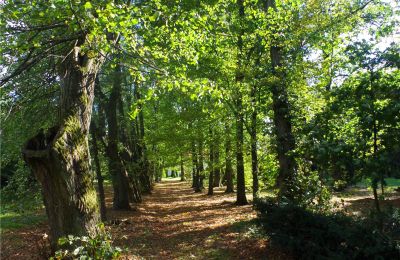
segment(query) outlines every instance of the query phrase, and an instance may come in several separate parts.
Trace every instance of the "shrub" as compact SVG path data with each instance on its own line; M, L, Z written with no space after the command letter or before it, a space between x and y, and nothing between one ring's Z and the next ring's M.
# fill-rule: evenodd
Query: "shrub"
M299 169L295 177L294 182L291 186L291 199L284 197L280 199L283 201L290 201L302 207L310 209L314 211L318 211L322 212L328 210L330 206L329 202L331 198L331 194L326 186L322 182L320 177L316 171L307 171Z
M12 176L8 179L8 184L1 189L1 195L2 201L1 208L2 212L12 212L23 213L27 211L31 211L40 208L43 204L42 197L40 191L40 186L23 161L19 160L17 164L15 164L15 170Z
M347 182L343 180L336 180L335 182L334 180L333 186L333 190L337 192L339 192L345 190L345 189L347 186Z
M60 238L58 242L60 248L51 259L55 260L68 259L97 259L106 260L117 259L120 257L122 250L118 247L113 247L111 237L105 230L103 225L101 225L99 234L93 237L83 236L79 237L70 235Z
M364 221L360 220L357 221L349 217L339 213L331 214L324 214L313 212L289 203L278 205L271 199L260 199L255 202L256 209L259 213L259 223L268 234L273 244L291 251L291 253L300 259L400 259L399 247L387 236L370 226L365 225Z

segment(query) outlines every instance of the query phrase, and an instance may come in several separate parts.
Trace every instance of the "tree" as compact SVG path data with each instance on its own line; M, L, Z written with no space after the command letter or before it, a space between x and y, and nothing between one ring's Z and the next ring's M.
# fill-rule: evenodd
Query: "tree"
M21 2L7 1L2 3L3 21L1 28L5 35L1 42L1 52L7 57L5 64L9 72L1 81L1 85L10 84L10 80L16 80L25 74L28 70L46 62L54 61L57 71L47 71L43 73L57 75L61 86L58 101L59 113L57 123L46 132L41 131L27 142L23 150L24 159L30 167L41 184L44 202L50 225L52 245L55 249L59 237L70 234L79 235L96 235L99 219L97 197L93 182L89 155L88 136L94 95L95 79L104 60L103 46L118 39L109 31L104 34L99 34L97 30L105 28L98 23L92 24L94 6L89 2L84 5L62 1L54 1L50 4L46 1L38 1L28 4ZM100 14L115 11L113 4L103 5L96 3ZM14 66L15 60L18 65Z

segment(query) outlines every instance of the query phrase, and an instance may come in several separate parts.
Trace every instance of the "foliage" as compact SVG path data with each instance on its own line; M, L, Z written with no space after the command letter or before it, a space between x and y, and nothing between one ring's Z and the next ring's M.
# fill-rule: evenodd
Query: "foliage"
M66 259L91 259L95 260L106 259L118 259L123 251L118 247L114 247L112 244L112 240L110 235L106 231L102 223L99 227L99 232L96 236L92 237L84 236L77 236L69 235L66 237L59 238L58 245L60 248L51 259L57 260Z
M296 184L292 192L294 195L294 199L295 200L291 201L300 207L302 207L317 211L326 211L330 206L331 194L328 189L324 184L316 171L304 172L299 170L296 175L294 180Z
M26 211L30 211L35 210L39 208L43 205L42 197L40 191L38 182L34 178L31 174L29 170L23 162L20 159L16 165L16 169L14 173L10 178L7 185L1 189L1 197L2 201L1 208L2 212L10 212L23 213Z
M292 252L299 259L397 259L400 255L400 245L389 238L386 234L368 226L366 221L360 220L355 220L341 214L325 214L313 212L301 207L291 204L285 204L277 205L273 200L267 199L259 199L256 203L256 209L259 213L259 222L274 244Z
M2 190L2 208L15 208L19 212L41 205L37 184L23 165L20 153L23 144L40 130L53 126L57 121L62 80L60 66L75 47L79 47L80 57L102 64L97 74L92 120L98 131L91 138L91 146L96 143L97 174L111 179L115 194L128 198L128 191L150 192L152 179L157 180L168 169L178 170L182 164L188 176L197 172L200 178L211 176L210 169L220 172L223 180L224 168L240 166L243 151L245 184L250 188L254 171L259 173L260 187L277 191L289 189L286 199L297 205L286 204L294 211L289 214L316 220L320 224L312 230L327 240L331 234L319 234L317 228L324 227L336 234L339 223L353 226L332 238L346 242L346 246L338 245L339 253L346 250L350 237L357 240L360 233L351 221L337 216L317 215L329 209L330 189L341 191L360 180L368 179L375 192L380 184L384 194L385 177L400 177L400 101L399 45L396 41L400 7L396 1L344 0L314 0L310 1L262 0L227 1L223 0L195 1L191 0L173 1L162 0L134 1L93 0L87 1L47 0L19 1L1 0L0 41L1 113L1 170L8 169ZM77 246L67 254L80 253L89 245L102 243L100 238L71 237L65 244ZM290 182L280 181L284 171L288 172ZM118 194L117 187L128 183L129 188ZM258 157L258 165L253 170L254 154ZM371 222L376 228L382 221L376 220ZM239 127L247 130L241 138ZM119 174L128 178L117 179Z

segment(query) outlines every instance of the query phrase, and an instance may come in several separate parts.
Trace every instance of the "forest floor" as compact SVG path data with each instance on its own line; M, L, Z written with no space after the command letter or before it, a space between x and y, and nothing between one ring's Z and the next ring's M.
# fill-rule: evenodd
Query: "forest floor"
M267 239L256 236L254 219L256 215L251 206L234 206L235 194L224 194L224 188L215 188L214 195L210 196L203 193L194 193L188 182L170 181L165 181L156 185L153 194L144 197L144 201L136 207L133 212L110 211L111 218L122 220L119 224L111 229L116 245L123 247L127 247L131 255L137 255L147 259L289 259L283 254L269 246Z
M270 246L267 239L258 235L254 221L256 215L251 206L234 206L235 194L224 194L224 188L216 188L214 196L209 196L203 193L194 193L189 183L175 180L169 180L156 184L152 194L143 196L143 202L135 206L129 211L118 211L112 210L112 195L110 187L106 188L106 197L108 220L106 226L110 229L115 245L124 249L126 259L290 259L285 254ZM9 230L2 233L2 242L1 259L46 259L49 255L48 244L43 237L48 233L48 225L43 222L38 225Z
M202 193L194 193L188 182L181 182L177 179L167 180L155 185L152 194L143 196L143 202L132 206L132 210L126 211L117 211L112 209L112 190L110 185L106 185L106 199L108 220L105 226L110 230L116 246L123 247L125 259L270 259L291 259L286 254L270 245L267 238L259 235L255 222L256 214L251 205L243 206L234 206L235 194L224 194L224 188L215 188L215 193L212 197ZM9 226L13 223L13 228L6 229L1 231L1 252L0 259L48 259L50 252L46 235L49 231L45 218L44 209L36 212L25 212L19 215L6 215L2 217L1 222ZM363 214L374 207L371 192L366 189L353 189L334 195L334 201L342 205L341 208L350 214ZM383 204L400 208L400 197L397 192L388 195Z

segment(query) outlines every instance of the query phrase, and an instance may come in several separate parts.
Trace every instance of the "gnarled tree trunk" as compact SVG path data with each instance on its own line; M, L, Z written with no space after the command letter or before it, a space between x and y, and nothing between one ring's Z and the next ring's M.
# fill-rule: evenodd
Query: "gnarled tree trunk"
M93 175L91 169L88 142L88 135L94 94L95 78L101 63L100 58L90 58L80 52L80 46L75 46L61 64L60 73L61 82L60 111L59 123L46 133L42 132L27 142L23 150L24 159L32 170L42 187L42 193L50 227L50 236L53 249L57 247L58 238L69 234L78 235L94 235L97 231L97 224L100 220L96 191L93 182Z

